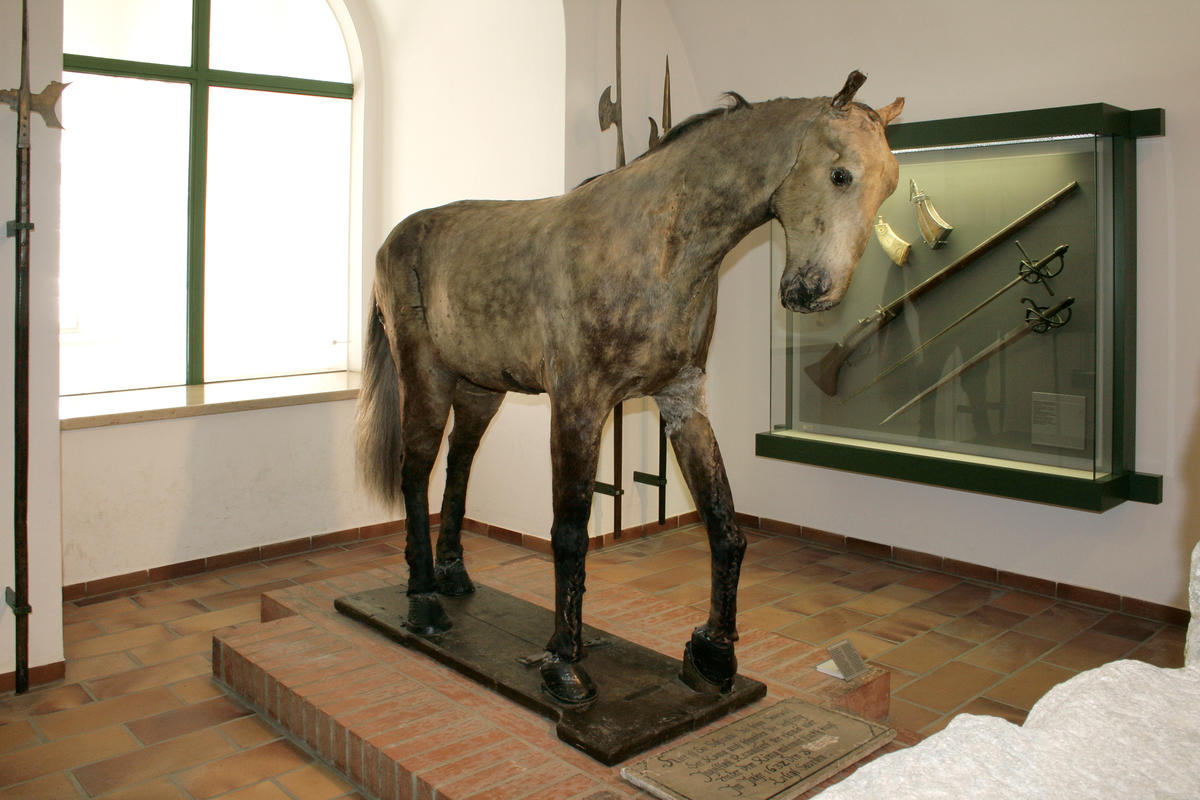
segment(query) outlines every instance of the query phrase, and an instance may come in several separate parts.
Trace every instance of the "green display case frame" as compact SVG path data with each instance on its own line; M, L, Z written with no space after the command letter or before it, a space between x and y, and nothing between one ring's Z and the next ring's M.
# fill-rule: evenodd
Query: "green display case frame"
M1111 412L1105 433L1111 445L1110 468L1102 476L1087 478L967 461L957 458L880 447L871 442L858 444L799 437L773 430L756 434L756 455L865 474L1098 512L1104 511L1128 500L1149 503L1162 502L1162 477L1135 471L1137 252L1136 139L1165 134L1165 112L1160 108L1130 111L1101 103L891 125L887 137L893 150L933 149L964 145L986 145L1084 135L1106 139L1104 152L1110 154L1112 241L1111 332L1112 371L1108 401Z

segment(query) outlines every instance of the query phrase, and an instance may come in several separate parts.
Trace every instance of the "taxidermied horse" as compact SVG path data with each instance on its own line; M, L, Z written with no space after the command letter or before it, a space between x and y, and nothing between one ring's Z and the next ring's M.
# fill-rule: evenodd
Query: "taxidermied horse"
M379 252L357 419L360 467L370 487L392 504L404 500L407 516L406 560L410 568L408 629L433 636L451 627L437 596L471 592L460 541L468 475L478 444L506 392L548 393L551 409L555 623L540 669L545 690L562 703L581 703L595 696L595 685L580 664L587 528L603 424L616 403L639 396L655 397L687 485L709 536L712 578L710 615L685 648L683 679L696 690L727 691L736 672L736 594L746 541L735 521L730 488L705 408L705 367L715 316L719 267L724 256L753 229L776 217L786 232L787 260L780 287L781 303L791 311L824 311L841 301L866 244L880 203L895 190L899 171L883 129L902 110L902 98L877 111L852 100L865 77L855 71L837 96L749 103L732 93L733 104L685 120L638 160L586 182L563 196L527 201L464 201L415 213L394 228ZM454 415L435 563L429 532L428 483L451 407Z

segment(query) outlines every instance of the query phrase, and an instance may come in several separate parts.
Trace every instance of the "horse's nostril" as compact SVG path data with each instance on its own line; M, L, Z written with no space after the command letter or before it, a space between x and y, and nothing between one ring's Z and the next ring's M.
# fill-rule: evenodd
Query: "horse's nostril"
M784 297L784 303L790 310L798 310L807 306L808 302L812 299L807 290L802 284L794 284L786 290Z
M783 303L789 310L798 311L812 310L819 300L829 292L830 286L828 279L822 276L818 278L804 277L798 277L791 282L784 291L782 297Z

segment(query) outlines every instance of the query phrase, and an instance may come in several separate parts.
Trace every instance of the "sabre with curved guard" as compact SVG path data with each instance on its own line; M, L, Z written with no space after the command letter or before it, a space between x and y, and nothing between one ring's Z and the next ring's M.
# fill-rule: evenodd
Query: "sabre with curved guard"
M879 423L882 426L909 409L944 385L985 360L1015 343L1030 333L1042 334L1066 324L1071 316L1070 306L1075 302L1075 297L1069 297L1051 309L1037 305L1031 298L1022 298L1022 303L1028 303L1024 321L962 364L922 391Z

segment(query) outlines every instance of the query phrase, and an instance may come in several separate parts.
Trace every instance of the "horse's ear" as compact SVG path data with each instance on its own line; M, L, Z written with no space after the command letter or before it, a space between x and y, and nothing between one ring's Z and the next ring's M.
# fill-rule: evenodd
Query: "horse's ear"
M866 75L857 70L853 70L849 75L843 87L832 100L832 104L834 108L841 109L850 103L858 89L861 87L866 80Z
M902 111L905 102L903 97L898 97L893 102L886 106L876 109L876 112L881 119L885 127L898 117Z

